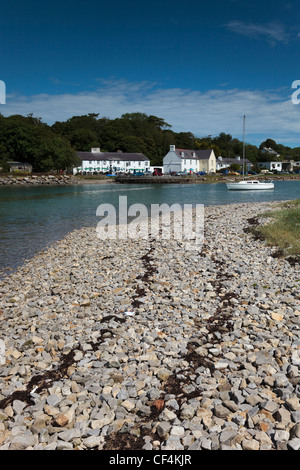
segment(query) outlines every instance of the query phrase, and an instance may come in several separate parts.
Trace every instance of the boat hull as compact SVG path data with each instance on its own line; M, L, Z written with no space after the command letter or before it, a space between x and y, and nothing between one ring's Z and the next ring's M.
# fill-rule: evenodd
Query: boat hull
M240 181L242 182L230 183L226 183L228 191L229 190L269 190L274 189L274 183L270 182L249 181Z

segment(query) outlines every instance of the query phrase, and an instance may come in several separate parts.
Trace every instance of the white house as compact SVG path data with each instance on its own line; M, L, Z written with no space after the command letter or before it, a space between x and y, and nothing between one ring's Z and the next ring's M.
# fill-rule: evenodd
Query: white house
M275 171L273 170L282 171L282 163L284 162L276 161L270 161L268 162L257 162L257 165L262 169L266 169L270 171Z
M293 171L297 171L300 170L300 161L295 161L292 163L293 167Z
M271 148L269 147L264 147L261 149L261 153L267 154L277 158L281 155L280 154Z
M73 174L81 173L88 174L95 174L108 172L112 173L119 172L131 173L138 172L150 172L150 159L141 153L126 153L121 151L115 152L101 152L99 148L92 148L90 152L77 152L78 157L81 159L82 163L80 167L73 168Z
M7 164L11 173L17 172L24 173L32 173L32 165L29 163L12 161L8 161Z
M300 170L300 161L289 160L285 160L285 161L258 162L259 167L262 168L266 169L270 171L274 171L276 170L280 172L281 171L288 171L290 172Z
M239 155L234 158L225 158L221 156L220 155L217 159L216 164L216 170L222 170L228 168L233 164L237 164L241 166L242 169L243 162ZM245 159L245 171L249 171L252 167L252 163L247 159Z
M216 158L213 150L210 149L206 150L199 150L177 149L176 150L175 145L170 145L170 149L163 159L163 164L164 174L168 174L171 172L183 172L187 173L204 171L206 173L216 173Z

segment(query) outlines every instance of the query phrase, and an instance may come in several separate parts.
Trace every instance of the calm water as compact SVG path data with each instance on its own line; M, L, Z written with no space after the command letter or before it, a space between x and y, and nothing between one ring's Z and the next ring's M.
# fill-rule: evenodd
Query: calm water
M148 207L152 204L172 203L215 205L242 202L253 202L295 199L300 197L300 181L275 182L275 189L267 191L248 191L242 192L228 191L225 184L185 184L139 185L89 184L69 186L31 187L0 187L0 270L10 267L15 268L35 254L64 236L70 231L86 226L96 226L100 219L96 215L97 206L104 203L111 203L118 209L119 195L127 196L128 206L137 202L144 204Z

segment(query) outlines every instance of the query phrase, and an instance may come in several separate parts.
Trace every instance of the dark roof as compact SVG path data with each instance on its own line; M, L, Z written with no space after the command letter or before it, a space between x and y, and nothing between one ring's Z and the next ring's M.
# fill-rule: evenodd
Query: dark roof
M204 160L208 160L211 154L212 150L213 149L201 150L195 150L181 149L177 149L177 147L175 151L179 157L185 159ZM182 155L183 152L183 157Z
M223 158L222 156L222 160L218 160L217 158L217 161L222 162L224 162L229 164L233 164L238 163L236 164L241 164L243 163L243 159L241 158L240 160L236 158ZM245 163L252 163L247 159L245 158Z
M82 160L97 161L102 161L100 160L107 161L149 161L149 158L144 155L145 154L140 153L110 152L102 152L98 153L92 152L77 152L78 157Z
M27 166L31 166L33 165L27 162L10 161L9 161L6 163L9 165L18 165Z

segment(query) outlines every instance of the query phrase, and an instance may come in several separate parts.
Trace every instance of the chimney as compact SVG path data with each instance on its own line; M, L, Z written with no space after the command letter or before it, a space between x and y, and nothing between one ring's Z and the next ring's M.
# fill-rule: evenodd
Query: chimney
M91 148L91 153L101 153L100 148Z
M222 156L219 156L218 159L220 161L222 161Z
M240 156L236 156L236 159L239 160L240 160Z
M170 145L170 151L175 151L175 145Z

